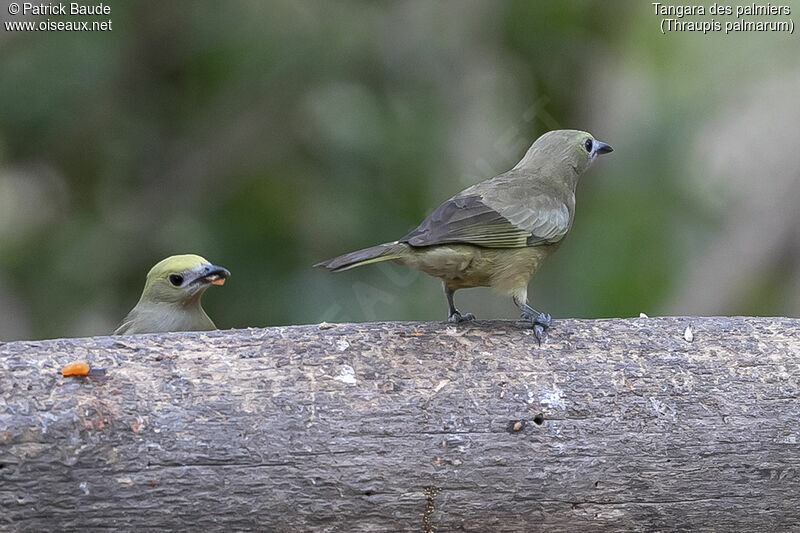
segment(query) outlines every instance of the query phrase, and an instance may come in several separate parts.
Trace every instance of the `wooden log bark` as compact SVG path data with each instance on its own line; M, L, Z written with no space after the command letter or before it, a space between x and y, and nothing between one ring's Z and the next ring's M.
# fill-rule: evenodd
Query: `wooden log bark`
M548 340L539 347L533 335L510 322L341 324L176 334L12 342L0 346L0 530L42 531L108 528L127 530L396 531L585 531L589 530L788 531L800 525L800 421L800 320L782 318L675 318L556 320ZM62 365L77 358L108 369L103 377L65 378L58 373Z

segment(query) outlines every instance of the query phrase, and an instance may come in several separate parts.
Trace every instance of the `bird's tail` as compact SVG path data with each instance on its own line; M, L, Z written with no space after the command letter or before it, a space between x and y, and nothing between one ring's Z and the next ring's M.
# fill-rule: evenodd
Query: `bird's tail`
M324 267L332 271L337 272L373 263L401 258L409 253L411 248L408 244L395 242L378 245L352 252L315 264L314 267Z

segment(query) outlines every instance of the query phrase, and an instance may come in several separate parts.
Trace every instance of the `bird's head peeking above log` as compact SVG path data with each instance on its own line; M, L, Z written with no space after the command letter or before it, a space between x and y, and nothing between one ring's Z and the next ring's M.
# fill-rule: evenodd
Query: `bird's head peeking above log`
M156 264L148 273L142 299L151 301L178 304L187 304L197 300L210 285L223 285L230 275L229 271L223 267L214 265L199 255L189 254L170 256Z

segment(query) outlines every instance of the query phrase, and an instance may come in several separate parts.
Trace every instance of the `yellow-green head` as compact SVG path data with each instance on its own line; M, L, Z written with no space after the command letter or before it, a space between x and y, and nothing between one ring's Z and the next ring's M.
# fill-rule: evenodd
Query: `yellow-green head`
M202 308L200 301L202 295L210 285L223 285L231 274L227 269L212 264L201 256L192 254L170 256L156 264L148 273L143 291L138 303L115 332L117 334L125 334L155 332L208 330L216 328L214 324Z
M222 285L231 274L227 269L212 264L201 256L192 254L170 256L152 267L147 276L142 298L159 302L189 303L200 298L203 293L211 285Z

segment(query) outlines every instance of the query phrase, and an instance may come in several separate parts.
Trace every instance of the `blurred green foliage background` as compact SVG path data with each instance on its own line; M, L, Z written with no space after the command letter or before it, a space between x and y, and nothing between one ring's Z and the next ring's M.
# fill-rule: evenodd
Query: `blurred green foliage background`
M340 321L444 319L446 307L438 281L394 265L374 265L336 275L309 267L319 260L402 236L442 201L468 185L511 168L540 133L559 127L586 129L616 149L593 167L579 185L577 216L570 238L531 283L532 305L560 317L636 316L647 314L797 314L800 310L800 149L800 43L787 33L661 34L650 2L445 0L395 2L274 0L270 1L111 1L112 32L15 32L0 30L0 340L90 335L110 333L138 298L147 270L165 255L194 252L233 271L228 285L207 292L204 306L220 328ZM458 307L484 318L517 316L512 303L482 288L458 293ZM4 0L0 20L46 19L10 16Z

